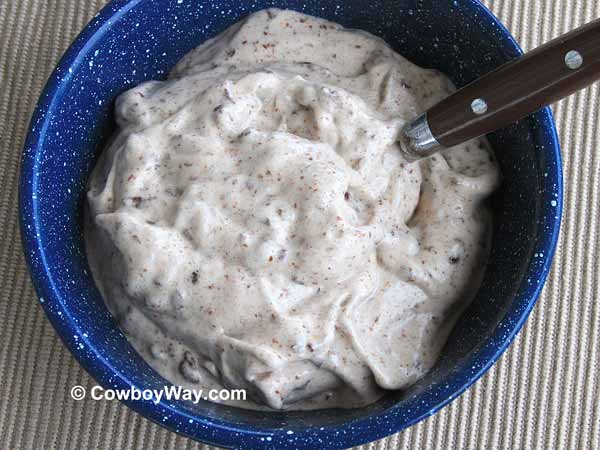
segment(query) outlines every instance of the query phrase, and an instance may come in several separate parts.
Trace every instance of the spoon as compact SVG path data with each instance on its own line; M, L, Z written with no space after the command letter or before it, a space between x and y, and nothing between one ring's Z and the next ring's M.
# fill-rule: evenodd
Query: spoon
M406 159L413 162L442 150L496 130L526 116L535 111L591 84L600 77L600 18L557 38L494 70L457 91L435 105L402 128L398 140L401 151Z

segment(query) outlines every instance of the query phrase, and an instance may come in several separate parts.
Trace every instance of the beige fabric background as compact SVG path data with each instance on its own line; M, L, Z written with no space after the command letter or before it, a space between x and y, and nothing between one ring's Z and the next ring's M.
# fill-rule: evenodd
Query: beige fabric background
M563 150L566 190L563 226L553 271L536 308L517 340L498 362L476 385L440 413L397 435L361 448L366 449L459 449L479 450L506 449L600 449L600 275L598 266L600 231L600 161L599 90L597 85L554 106ZM17 180L21 146L32 108L49 72L72 40L105 0L0 0L0 415L0 449L209 449L156 426L117 402L72 401L68 392L75 383L90 388L94 383L62 345L38 305L21 254L17 216ZM490 0L486 1L527 50L600 15L600 2L593 0Z

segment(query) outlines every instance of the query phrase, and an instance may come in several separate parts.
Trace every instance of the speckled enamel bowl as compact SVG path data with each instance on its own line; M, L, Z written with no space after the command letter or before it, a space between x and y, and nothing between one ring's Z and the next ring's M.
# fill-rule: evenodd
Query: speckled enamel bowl
M20 186L20 213L24 250L41 305L63 341L97 382L106 387L159 389L166 383L132 349L105 307L88 269L82 234L82 216L86 180L108 136L114 131L113 101L119 93L143 81L164 77L182 55L254 10L269 6L296 9L379 35L401 53L421 65L434 67L449 75L459 86L520 54L520 48L494 16L477 1L418 0L288 1L116 0L100 12L75 41L52 74L35 110L24 150ZM561 167L559 147L550 110L545 109L489 137L505 175L502 187L492 198L495 220L491 260L480 291L457 325L435 369L405 392L392 392L376 403L362 409L283 413L248 411L205 402L194 406L178 401L166 402L130 401L128 406L165 427L204 442L232 448L344 448L387 436L426 418L460 395L496 361L518 332L532 308L547 276L556 244L561 214Z

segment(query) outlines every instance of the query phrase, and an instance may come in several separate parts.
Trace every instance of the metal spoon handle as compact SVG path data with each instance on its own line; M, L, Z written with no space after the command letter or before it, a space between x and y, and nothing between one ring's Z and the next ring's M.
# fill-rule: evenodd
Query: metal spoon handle
M425 113L404 127L400 137L402 148L409 158L415 160L432 154L443 148L459 144L507 125L592 83L600 77L600 18L551 41L515 60L505 64L462 88L432 107Z

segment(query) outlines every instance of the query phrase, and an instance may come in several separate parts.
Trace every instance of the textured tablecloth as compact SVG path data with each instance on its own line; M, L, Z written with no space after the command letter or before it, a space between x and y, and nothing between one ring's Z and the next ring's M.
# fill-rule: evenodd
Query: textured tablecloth
M554 106L564 157L565 207L560 240L552 272L538 304L515 342L487 374L457 400L436 415L399 434L360 448L367 449L478 449L546 449L577 450L600 449L600 269L598 264L600 232L600 162L599 89L598 84ZM66 47L96 11L104 4L104 0L0 0L0 417L0 449L208 449L149 422L117 401L73 401L68 391L77 383L89 388L95 384L61 343L37 302L21 252L17 215L17 181L21 149L30 113L48 75ZM527 50L600 15L599 0L491 0L486 2Z

